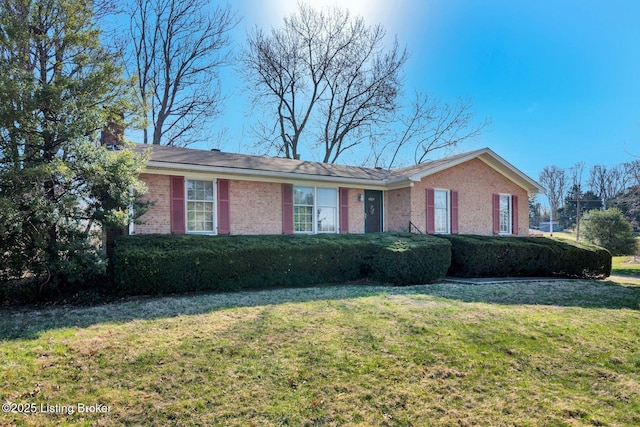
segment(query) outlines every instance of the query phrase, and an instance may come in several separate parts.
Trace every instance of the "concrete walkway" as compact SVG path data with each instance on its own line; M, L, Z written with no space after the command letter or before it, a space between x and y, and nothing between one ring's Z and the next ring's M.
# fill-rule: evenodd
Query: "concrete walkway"
M558 277L507 277L463 278L448 276L443 279L443 281L454 283L475 284L494 284L520 282L542 282L540 281L549 282L556 281L579 280L590 280L588 279L574 279ZM618 280L623 281L635 281L640 282L640 278L632 276L613 275L601 280L610 280L614 281Z
M555 277L503 277L463 278L447 276L443 280L448 282L470 284L497 284L502 283L525 282L538 282L542 281L546 282L555 281L562 281L571 280L571 279Z

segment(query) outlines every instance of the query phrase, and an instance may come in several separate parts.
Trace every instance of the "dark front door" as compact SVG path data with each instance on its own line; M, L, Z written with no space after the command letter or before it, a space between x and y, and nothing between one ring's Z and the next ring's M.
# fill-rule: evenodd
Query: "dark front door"
M382 191L365 190L365 202L364 206L365 212L365 232L369 233L382 232L382 227L383 214L382 211Z

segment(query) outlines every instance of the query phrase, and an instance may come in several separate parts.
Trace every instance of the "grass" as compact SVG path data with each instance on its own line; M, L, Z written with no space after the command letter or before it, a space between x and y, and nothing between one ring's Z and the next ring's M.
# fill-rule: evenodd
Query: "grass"
M612 262L612 275L618 275L631 276L640 278L640 263L636 262L632 262L633 257L629 256L621 256L617 257L613 257Z
M611 281L558 281L471 285L447 283L413 287L339 286L127 300L102 306L3 310L0 314L0 401L50 407L97 403L110 406L109 413L0 413L0 425L98 425L325 426L502 425L640 425L640 279L624 284Z

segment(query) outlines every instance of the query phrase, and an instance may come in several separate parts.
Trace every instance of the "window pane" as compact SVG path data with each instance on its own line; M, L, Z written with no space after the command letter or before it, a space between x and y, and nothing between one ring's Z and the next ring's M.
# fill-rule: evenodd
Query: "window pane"
M188 180L187 183L187 199L192 200L195 198L195 194L194 181Z
M509 209L509 201L510 197L507 195L500 195L500 210L503 211L508 211Z
M511 224L510 220L511 216L511 210L510 201L511 197L508 195L500 195L500 232L507 234L511 233Z
M294 205L314 205L314 193L313 188L305 187L294 187Z
M313 232L313 207L299 206L294 206L294 232Z
M435 209L435 233L448 233L448 214L447 209Z
M317 224L318 232L336 232L336 208L326 207L319 207L317 210Z
M202 200L213 201L213 182L209 181L205 183L205 196Z
M335 189L317 188L317 202L318 206L322 206L337 207L337 190Z
M435 191L434 192L434 203L436 208L446 209L448 204L447 201L447 191L437 190Z

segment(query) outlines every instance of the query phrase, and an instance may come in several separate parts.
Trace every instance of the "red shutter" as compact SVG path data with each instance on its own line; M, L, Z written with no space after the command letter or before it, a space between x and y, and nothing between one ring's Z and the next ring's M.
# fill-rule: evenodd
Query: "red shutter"
M459 234L458 217L458 191L454 191L450 191L451 201L451 234Z
M185 234L186 230L185 211L185 180L183 176L171 176L170 179L171 186L170 191L170 211L171 233L174 234Z
M430 188L426 188L426 232L430 234L435 233L435 210L434 193L434 189Z
M500 234L500 198L499 194L493 194L493 234Z
M349 232L349 188L339 188L339 213L340 221L339 219L340 231L341 234L345 234Z
M518 197L514 195L512 197L512 234L517 235L518 233Z
M293 234L293 184L282 184L282 234Z
M218 204L217 209L218 225L218 234L223 235L230 234L230 216L229 179L217 179L217 198Z

